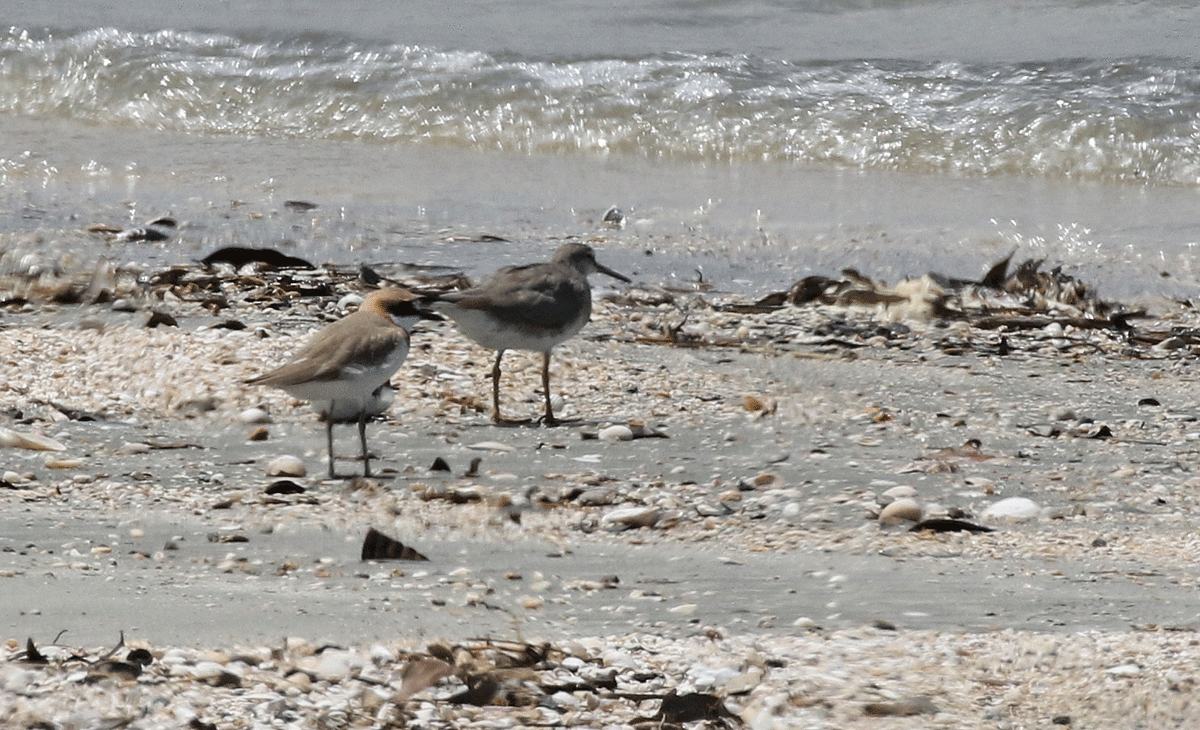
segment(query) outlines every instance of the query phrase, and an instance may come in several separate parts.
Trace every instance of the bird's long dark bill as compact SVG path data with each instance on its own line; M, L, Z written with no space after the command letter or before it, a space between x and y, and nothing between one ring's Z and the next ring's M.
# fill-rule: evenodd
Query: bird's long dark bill
M626 283L631 283L631 279L601 264L597 263L596 266L597 271Z

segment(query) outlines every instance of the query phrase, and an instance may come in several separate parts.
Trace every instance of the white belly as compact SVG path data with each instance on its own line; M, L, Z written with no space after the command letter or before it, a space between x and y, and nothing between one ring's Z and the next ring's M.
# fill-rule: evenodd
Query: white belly
M556 345L573 337L586 325L590 317L590 312L584 311L564 328L553 330L504 321L478 309L459 308L447 303L437 309L451 317L465 336L483 346L495 350L514 349L547 353Z
M310 408L323 418L338 423L357 420L360 414L365 410L367 418L386 412L395 400L395 391L390 384L385 384L363 400L351 399L332 400L316 399L310 400Z

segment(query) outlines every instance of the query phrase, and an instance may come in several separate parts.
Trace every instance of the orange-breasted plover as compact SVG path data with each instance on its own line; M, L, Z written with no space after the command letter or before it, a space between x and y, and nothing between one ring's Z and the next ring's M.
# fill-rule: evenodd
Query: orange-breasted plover
M366 438L366 423L370 417L386 410L394 397L389 381L407 357L409 349L409 333L419 318L430 316L416 307L417 295L404 289L392 287L374 291L364 298L358 310L318 331L290 362L271 372L246 381L247 384L264 385L280 388L297 398L307 400L325 422L329 459L329 476L335 477L332 427L334 423L358 422L364 476L370 476L369 455Z
M502 423L499 400L500 363L506 349L516 349L543 353L542 383L545 400L544 424L555 424L549 384L549 367L552 347L577 334L589 320L592 308L588 274L601 273L628 283L629 278L597 262L592 247L579 243L569 243L558 248L549 262L502 268L481 284L463 291L446 293L428 297L426 306L454 320L465 336L483 346L497 351L492 373L493 387L493 422Z

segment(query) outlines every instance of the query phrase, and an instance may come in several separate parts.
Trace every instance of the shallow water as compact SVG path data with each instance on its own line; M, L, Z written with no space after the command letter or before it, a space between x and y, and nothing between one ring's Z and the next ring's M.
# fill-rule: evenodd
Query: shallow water
M473 273L544 255L564 235L594 238L610 264L649 283L680 283L703 277L720 289L756 295L785 287L807 273L833 273L848 265L889 281L933 271L964 277L980 276L989 264L1016 249L1019 257L1043 257L1100 286L1103 295L1121 299L1189 294L1199 277L1190 254L1200 230L1191 214L1195 191L1168 187L1068 183L1010 176L974 179L777 165L711 165L428 149L164 134L8 117L4 125L30 150L47 150L28 159L53 172L31 174L7 187L3 229L42 233L36 250L50 258L57 244L73 250L82 265L101 254L114 259L170 263L198 258L222 245L280 246L317 260L340 263L395 261L460 266ZM96 223L130 224L172 213L186 224L174 241L164 245L110 244L79 251L78 238L52 233ZM600 229L600 219L611 204L621 206L631 222L623 231ZM282 204L289 199L311 200L322 206L310 215L291 213ZM483 234L501 236L510 243L462 241Z

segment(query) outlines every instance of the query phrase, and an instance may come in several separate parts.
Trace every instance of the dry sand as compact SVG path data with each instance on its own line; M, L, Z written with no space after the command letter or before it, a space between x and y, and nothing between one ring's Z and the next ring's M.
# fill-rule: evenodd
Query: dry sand
M698 310L687 324L698 336L741 328L746 347L679 348L636 341L680 318L674 309L599 303L592 326L556 352L552 384L574 424L563 427L494 427L487 418L489 356L440 323L419 330L388 420L370 425L369 438L385 478L364 482L296 478L304 494L267 497L266 464L281 453L299 455L312 475L324 475L323 432L310 412L281 393L243 388L240 381L284 359L317 322L299 312L241 311L247 330L205 329L218 319L185 310L177 327L141 328L144 313L106 313L97 308L4 315L0 374L8 429L57 439L65 451L3 450L0 606L14 660L28 638L92 651L125 640L177 658L172 670L149 668L138 682L100 681L114 697L173 676L217 705L239 707L255 672L280 673L289 660L242 669L241 689L214 688L179 668L216 656L228 665L236 648L338 645L374 667L381 683L351 691L354 680L334 676L291 694L318 707L289 727L315 727L317 713L343 706L345 727L387 726L365 696L398 681L403 653L434 641L486 637L576 646L588 666L613 668L638 692L654 673L658 689L712 691L752 727L983 727L1155 727L1200 725L1200 710L1188 700L1197 670L1195 532L1197 416L1190 347L1133 347L1102 332L1050 329L1011 336L1009 355L988 354L995 333L913 322L894 329L874 311L820 310L818 319L850 325L836 337L813 330L813 309L740 316ZM68 718L99 689L77 673L21 668L0 676L0 717L13 726L93 727ZM875 520L884 491L907 485L932 515L957 510L992 533L913 533ZM519 726L536 720L513 709L449 716L443 686L397 706L427 726ZM580 708L561 698L543 703L541 722L617 727L654 713L654 704L604 702ZM502 394L509 414L538 412L537 359L514 353ZM372 526L423 552L429 562L360 562L358 548ZM882 722L864 711L870 703L925 696L940 711ZM1039 515L1021 522L986 520L988 505L1013 495L1035 501ZM668 437L613 441L584 438L612 423L642 423ZM257 710L223 721L189 699L199 720L220 727L271 726ZM107 716L130 712L130 727L173 727L160 711L137 715L114 699ZM653 526L620 531L605 516L635 507ZM96 413L98 421L65 420L50 403ZM725 683L755 667L747 694L728 692ZM241 420L254 405L266 408L273 422L261 426ZM353 428L338 428L338 448L355 454ZM438 456L451 465L450 474L428 470ZM479 476L461 476L478 456Z

